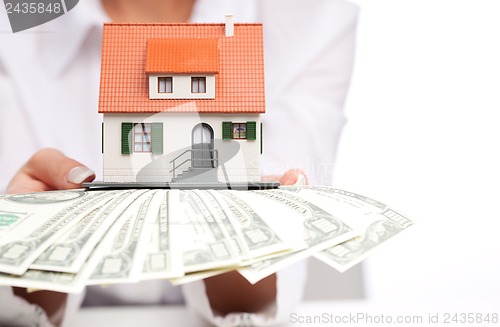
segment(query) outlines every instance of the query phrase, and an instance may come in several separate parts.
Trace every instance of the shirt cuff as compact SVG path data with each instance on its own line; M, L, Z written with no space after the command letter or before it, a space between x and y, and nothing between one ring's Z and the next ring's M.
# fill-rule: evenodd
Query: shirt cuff
M43 309L36 305L28 303L27 301L20 297L14 295L11 286L2 286L0 289L0 301L1 305L0 314L0 326L29 326L50 327L54 326L49 321Z
M84 299L86 293L86 289L84 291L78 294L68 294L67 300L65 308L64 316L62 324L63 327L67 326L71 326L71 322L75 320L74 319Z
M287 267L277 272L277 294L276 305L259 313L232 313L223 317L218 315L211 309L203 281L197 281L184 285L182 289L184 297L189 308L193 310L214 325L226 327L235 326L268 326L287 321L291 313L301 300L303 295L307 272L307 260L304 260Z

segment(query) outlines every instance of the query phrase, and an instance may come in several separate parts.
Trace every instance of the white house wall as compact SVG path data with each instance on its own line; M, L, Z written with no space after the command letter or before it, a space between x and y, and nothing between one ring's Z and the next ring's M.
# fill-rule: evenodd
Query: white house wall
M233 142L239 143L239 150L234 157L221 164L218 169L218 179L223 182L260 181L260 156L261 136L260 114L237 115L233 114L200 114L178 113L158 113L156 114L104 114L104 181L121 183L126 182L170 182L173 176L171 171L173 166L169 161L178 153L191 148L192 136L192 130L198 123L206 123L213 129L215 147L219 152L219 157L223 156L224 151L236 149ZM121 122L144 123L163 122L163 154L141 153L134 153L127 155L121 153ZM222 140L222 121L242 122L256 121L256 140ZM188 168L189 162L184 168Z
M196 74L192 75L174 74L149 74L149 95L150 99L215 99L215 75ZM206 93L191 93L191 77L206 77ZM172 77L172 93L158 93L158 77Z

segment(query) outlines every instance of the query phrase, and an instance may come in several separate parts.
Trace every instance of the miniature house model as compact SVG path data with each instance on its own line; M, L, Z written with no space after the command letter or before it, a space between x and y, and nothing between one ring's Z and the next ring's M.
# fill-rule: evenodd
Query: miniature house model
M104 24L99 109L104 116L103 129L104 182L118 183L141 182L254 182L260 180L260 156L262 152L262 128L259 117L265 110L262 24L233 24L229 16L225 24Z

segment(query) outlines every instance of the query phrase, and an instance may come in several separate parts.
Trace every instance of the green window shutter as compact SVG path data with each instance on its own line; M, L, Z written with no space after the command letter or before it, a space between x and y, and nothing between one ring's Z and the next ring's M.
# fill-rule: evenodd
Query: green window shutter
M225 140L231 140L232 138L232 122L222 122L222 138Z
M155 154L163 154L163 123L155 122L153 123L152 124L152 153Z
M260 123L260 153L262 156L263 152L263 130L262 126L263 128L263 123Z
M101 153L104 154L104 122L102 122L101 131Z
M131 122L122 122L121 127L121 153L124 154L131 154L131 150L133 145L132 139L133 135L132 131L133 127L133 123Z
M256 122L254 121L248 121L247 124L247 140L256 140Z

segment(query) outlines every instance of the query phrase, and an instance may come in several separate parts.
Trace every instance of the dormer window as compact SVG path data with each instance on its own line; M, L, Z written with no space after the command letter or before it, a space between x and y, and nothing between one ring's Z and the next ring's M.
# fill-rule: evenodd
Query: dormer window
M191 80L191 93L206 93L206 77L192 77Z
M172 77L158 77L158 93L172 93L173 88L172 85Z
M145 71L147 75L149 87L149 99L153 100L180 99L215 99L217 78L216 77L219 72L219 40L216 38L167 38L159 39L153 38L147 40L146 53L146 64Z

